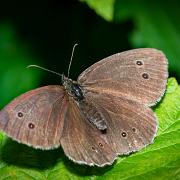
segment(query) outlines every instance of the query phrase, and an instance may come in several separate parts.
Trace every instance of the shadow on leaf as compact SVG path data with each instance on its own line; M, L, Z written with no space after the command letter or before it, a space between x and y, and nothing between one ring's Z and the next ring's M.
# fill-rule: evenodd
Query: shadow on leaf
M107 172L108 171L113 168L114 164L110 166L100 167L95 166L91 167L86 165L80 165L73 162L66 157L63 152L62 148L58 148L53 150L43 150L35 149L26 145L18 143L8 138L9 139L5 140L4 144L1 148L0 157L0 159L8 165L13 165L15 166L28 168L40 170L44 170L56 168L56 166L58 162L62 162L67 170L68 171L79 176L91 176L93 175L100 176Z
M83 176L82 177L86 176L90 176L94 175L96 176L100 176L104 174L108 171L112 169L116 163L115 162L111 165L110 165L103 167L93 166L83 165L77 164L74 162L70 160L65 156L63 157L63 161L68 171L70 171L70 172L79 176Z
M101 167L94 166L92 167L85 165L80 165L73 162L66 157L63 152L62 148L58 148L53 150L43 150L35 149L26 145L18 143L8 138L9 139L6 139L2 147L1 148L0 157L2 161L9 165L13 165L15 166L28 168L42 170L52 169L56 167L57 162L62 162L67 170L68 171L79 176L90 176L95 175L99 176L102 175L108 171L113 168L113 165L109 166Z
M63 155L62 149L58 148L59 149L49 150L43 150L35 149L26 145L20 144L8 138L1 149L1 153L0 156L2 160L3 161L8 164L18 166L20 167L37 168L41 170L50 168L56 165L57 159L58 159L65 155Z

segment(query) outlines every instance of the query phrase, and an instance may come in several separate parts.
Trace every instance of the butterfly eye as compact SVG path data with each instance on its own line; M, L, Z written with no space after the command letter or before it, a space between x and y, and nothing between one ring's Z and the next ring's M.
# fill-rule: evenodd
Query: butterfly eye
M149 75L147 73L143 73L142 76L144 79L149 79Z
M95 151L95 147L92 146L91 148L94 152Z
M126 132L122 132L121 136L122 134L122 137L126 137L127 136Z
M34 129L35 125L33 123L29 123L28 125L29 129Z
M23 113L22 112L18 112L17 116L18 114L18 117L21 117L19 118L23 117Z

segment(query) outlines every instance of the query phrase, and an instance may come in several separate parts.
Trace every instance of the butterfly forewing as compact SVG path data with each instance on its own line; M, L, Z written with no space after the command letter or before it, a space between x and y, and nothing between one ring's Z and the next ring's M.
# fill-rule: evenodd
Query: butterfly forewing
M116 54L106 58L94 64L87 69L83 72L81 74L78 79L78 83L84 88L84 91L102 92L106 94L110 94L119 97L123 96L130 100L133 100L142 103L142 104L151 106L157 102L163 94L166 84L168 74L167 71L167 62L166 58L162 52L158 50L149 48L142 48L128 51Z
M20 142L26 144L31 145L36 148L51 149L60 145L60 138L62 134L63 125L67 107L67 98L65 95L65 91L63 87L57 86L47 86L45 87L39 88L28 92L20 96L13 101L2 110L0 112L0 129L4 131L7 135Z

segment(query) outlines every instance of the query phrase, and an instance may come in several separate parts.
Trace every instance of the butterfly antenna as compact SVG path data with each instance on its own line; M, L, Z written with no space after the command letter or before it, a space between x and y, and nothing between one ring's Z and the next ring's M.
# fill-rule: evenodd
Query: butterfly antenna
M50 70L40 66L36 65L30 65L26 67L28 68L32 68L33 67L41 69L52 73L62 77L63 75L54 71Z
M74 57L74 53L75 47L79 44L76 43L73 47L71 57L69 64L68 71L68 76L67 76L69 79L70 68L72 63L73 55Z

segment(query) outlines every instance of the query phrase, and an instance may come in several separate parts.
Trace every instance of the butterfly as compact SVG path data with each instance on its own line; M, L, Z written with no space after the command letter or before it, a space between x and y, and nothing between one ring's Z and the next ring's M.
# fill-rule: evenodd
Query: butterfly
M126 155L132 152L138 151L154 141L158 125L156 116L150 107L156 104L162 97L166 88L166 84L168 75L168 66L166 57L161 51L150 48L141 48L118 53L101 60L91 66L81 73L76 82L67 77L62 74L62 85L51 85L38 88L25 93L16 98L0 111L0 130L4 131L7 135L18 142L42 149L52 149L61 146L68 158L77 163L82 164L103 166L112 164L119 155Z

